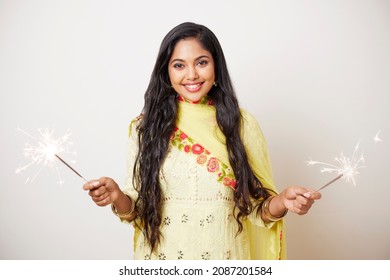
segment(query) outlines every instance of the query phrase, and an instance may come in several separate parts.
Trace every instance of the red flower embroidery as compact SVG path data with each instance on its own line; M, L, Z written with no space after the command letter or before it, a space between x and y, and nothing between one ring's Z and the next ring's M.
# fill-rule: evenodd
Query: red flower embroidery
M219 170L219 164L218 160L214 157L212 157L208 162L207 168L209 172L215 172Z
M200 154L197 158L197 163L200 164L204 164L206 162L207 158L207 156L203 154Z
M199 154L203 153L204 149L201 145L197 144L194 144L192 147L192 152L195 154Z
M190 146L189 145L185 145L184 147L184 151L187 153L191 152L190 151Z
M189 137L183 132L180 134L180 138L183 140Z
M223 178L223 183L225 186L232 187L234 190L236 185L236 180L230 177L227 176Z
M232 179L228 177L224 177L223 182L224 185L227 186L231 186L232 180Z
M183 97L179 95L178 98L179 101L183 101L184 102L185 101Z

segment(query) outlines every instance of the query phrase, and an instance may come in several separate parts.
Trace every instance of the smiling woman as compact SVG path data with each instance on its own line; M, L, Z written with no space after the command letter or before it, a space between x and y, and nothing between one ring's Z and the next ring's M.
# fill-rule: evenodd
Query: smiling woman
M141 115L132 121L129 132L128 175L127 183L122 191L113 179L105 177L86 183L84 187L98 206L105 206L111 204L113 212L123 221L133 223L134 230L135 259L285 259L284 217L288 210L301 215L307 213L316 199L322 197L318 192L299 186L288 187L279 194L273 182L269 157L264 137L255 118L239 106L230 78L222 49L216 37L207 27L193 23L187 22L174 27L163 40L145 97L145 104Z

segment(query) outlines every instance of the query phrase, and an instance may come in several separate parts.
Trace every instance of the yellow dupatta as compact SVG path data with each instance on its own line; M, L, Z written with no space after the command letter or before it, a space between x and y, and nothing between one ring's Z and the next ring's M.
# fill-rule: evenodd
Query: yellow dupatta
M218 127L216 120L216 107L202 104L193 104L185 102L178 102L178 115L176 124L178 128L187 133L198 143L215 155L222 162L230 166L227 151L225 144L225 137ZM264 187L278 193L273 181L270 161L265 140L260 128L255 118L244 110L240 110L243 118L241 126L241 136L247 152L249 163L256 177L260 180ZM264 259L269 260L286 258L286 244L284 234L284 224L283 220L278 221L269 229L254 225L247 219L244 225L247 229L249 236L251 259Z

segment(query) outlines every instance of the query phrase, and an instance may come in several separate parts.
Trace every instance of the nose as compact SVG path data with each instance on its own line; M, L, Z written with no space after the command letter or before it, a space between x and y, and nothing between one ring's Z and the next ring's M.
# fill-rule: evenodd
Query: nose
M195 67L191 67L191 66L187 68L187 80L188 80L192 81L197 79L199 77L197 71Z

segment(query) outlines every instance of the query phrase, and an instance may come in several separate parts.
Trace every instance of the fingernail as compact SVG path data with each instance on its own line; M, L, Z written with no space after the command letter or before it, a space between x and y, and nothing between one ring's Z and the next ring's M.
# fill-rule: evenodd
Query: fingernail
M302 195L306 197L306 198L310 198L311 197L311 193L309 192L305 193Z
M92 183L92 186L95 187L99 186L99 182L97 181L96 181Z

